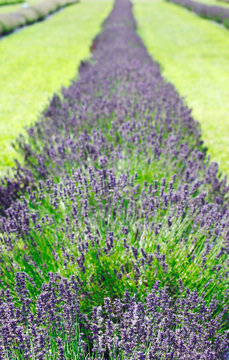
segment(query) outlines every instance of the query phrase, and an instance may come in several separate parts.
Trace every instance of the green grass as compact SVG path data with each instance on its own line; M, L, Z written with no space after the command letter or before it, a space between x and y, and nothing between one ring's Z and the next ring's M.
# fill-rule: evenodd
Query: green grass
M9 4L13 4L23 2L22 0L0 0L0 6L4 6Z
M16 11L22 7L22 5L20 2L19 4L9 5L4 6L0 6L0 14L3 13L8 13Z
M217 24L207 21L188 11L176 5L158 0L133 0L134 6L134 12L138 25L138 31L153 58L159 62L162 68L164 77L174 84L179 93L186 98L186 102L193 110L193 117L201 123L203 135L203 139L208 148L212 158L220 164L220 169L229 175L229 65L229 35L228 30Z
M93 39L100 30L102 23L107 16L113 4L112 0L85 0L64 10L44 22L36 24L4 38L0 42L0 66L1 70L0 81L0 142L1 146L0 155L0 171L2 176L14 163L14 158L21 160L11 144L20 134L24 132L24 128L34 122L48 103L54 92L58 92L62 85L68 86L76 74L81 60L90 56L90 46Z

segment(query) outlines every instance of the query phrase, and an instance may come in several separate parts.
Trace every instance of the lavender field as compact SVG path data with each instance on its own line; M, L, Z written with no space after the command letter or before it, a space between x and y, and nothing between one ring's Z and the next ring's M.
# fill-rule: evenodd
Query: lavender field
M226 177L219 175L217 163L213 163L206 154L207 149L201 138L200 124L191 117L191 112L173 86L162 77L158 64L152 60L137 33L130 0L116 0L113 9L91 47L92 58L81 62L78 78L59 95L55 94L39 120L28 131L28 136L19 138L15 147L24 159L24 165L17 164L14 177L2 178L0 190L1 273L0 322L0 359L57 360L71 359L142 360L220 360L227 359L229 348L228 284L229 280L229 217L228 186Z

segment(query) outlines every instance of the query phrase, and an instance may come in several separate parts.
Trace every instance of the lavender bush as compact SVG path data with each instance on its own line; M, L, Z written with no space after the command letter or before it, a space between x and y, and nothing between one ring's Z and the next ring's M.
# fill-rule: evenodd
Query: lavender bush
M37 299L35 312L31 310L32 299L28 297L28 293L25 284L26 276L23 272L16 276L16 288L19 295L23 300L20 307L15 306L8 292L4 293L7 302L1 302L0 308L2 323L1 333L2 337L0 352L1 359L15 357L13 358L52 359L85 359L91 348L91 359L217 359L222 355L227 344L226 336L219 332L221 325L221 318L226 309L217 318L213 319L212 314L217 305L214 298L207 308L203 297L199 297L196 291L190 292L187 288L186 295L177 300L170 297L166 287L159 289L159 281L156 281L143 303L138 301L126 291L122 299L114 299L113 303L109 298L104 298L104 305L93 308L89 317L83 314L80 309L78 295L78 281L72 276L69 281L59 276L50 274L50 280L48 284L42 286L42 290ZM80 333L80 327L85 331ZM86 333L90 334L86 338ZM199 307L199 311L195 310Z
M1 236L1 295L0 358L9 359L222 359L228 347L228 249L229 233L228 188L226 180L218 174L218 165L207 159L198 124L192 119L191 113L173 87L161 77L158 65L152 61L137 34L129 0L117 0L102 32L92 44L93 59L81 64L79 78L59 96L55 95L39 121L29 131L29 141L20 138L16 146L26 159L24 167L17 165L14 179L3 179L0 190L1 210L0 226Z

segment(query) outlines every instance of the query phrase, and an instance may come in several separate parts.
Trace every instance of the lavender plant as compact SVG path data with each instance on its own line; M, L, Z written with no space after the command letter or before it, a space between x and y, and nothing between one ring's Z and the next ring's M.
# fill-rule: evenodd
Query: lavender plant
M22 359L28 358L35 359L83 359L87 358L106 359L217 359L223 356L227 343L226 334L220 333L222 317L227 310L222 311L215 319L211 318L217 305L214 297L208 307L202 296L198 296L197 291L191 292L187 289L186 294L176 300L170 297L166 287L160 289L160 282L156 281L143 302L136 301L135 296L131 297L127 290L122 299L114 299L113 303L109 298L104 298L104 305L93 308L90 314L90 318L80 310L78 295L79 283L73 275L69 281L58 275L50 274L50 279L48 284L42 286L42 290L36 301L36 311L31 311L32 300L28 295L25 281L27 277L25 273L18 273L16 277L16 287L20 297L23 295L21 306L15 306L8 291L4 293L6 302L1 302L0 308L2 323L1 332L2 336L1 359L12 357ZM183 294L182 284L180 290ZM92 355L87 355L88 351ZM80 328L84 329L81 333Z
M221 359L228 348L228 248L229 232L228 187L225 179L218 174L218 166L207 158L198 123L193 120L191 113L173 87L161 77L158 65L152 61L137 34L129 0L117 0L102 32L92 44L93 59L81 63L80 76L68 89L64 88L61 96L55 95L39 121L28 130L29 139L20 138L16 146L25 158L25 167L17 166L14 179L3 179L0 190L1 210L0 226L1 238L1 293L0 359Z

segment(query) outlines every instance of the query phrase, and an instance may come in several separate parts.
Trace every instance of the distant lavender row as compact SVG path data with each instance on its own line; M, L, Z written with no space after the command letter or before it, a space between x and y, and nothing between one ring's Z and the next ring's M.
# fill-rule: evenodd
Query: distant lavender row
M222 358L229 345L227 334L228 324L228 272L229 230L228 187L225 179L218 177L218 166L207 158L200 137L199 127L171 84L166 83L160 74L158 65L152 61L137 34L129 0L117 0L101 34L96 38L92 46L93 60L81 64L80 79L62 91L62 97L54 96L42 119L29 130L29 142L22 138L18 141L18 148L25 157L25 168L18 165L14 180L6 179L2 182L1 193L2 216L0 220L1 244L0 261L2 265L0 284L2 290L0 302L0 359L126 359L137 360L160 359L218 360Z
M222 23L227 27L229 27L229 9L225 7L219 6L214 6L205 4L191 0L166 0L176 4L181 5L192 11L196 13L202 17L214 20L220 23Z
M48 16L61 9L65 7L76 3L79 0L46 0L34 5L19 8L18 10L14 12L4 13L0 13L0 37L17 29L23 26L27 26L36 22L44 20Z

